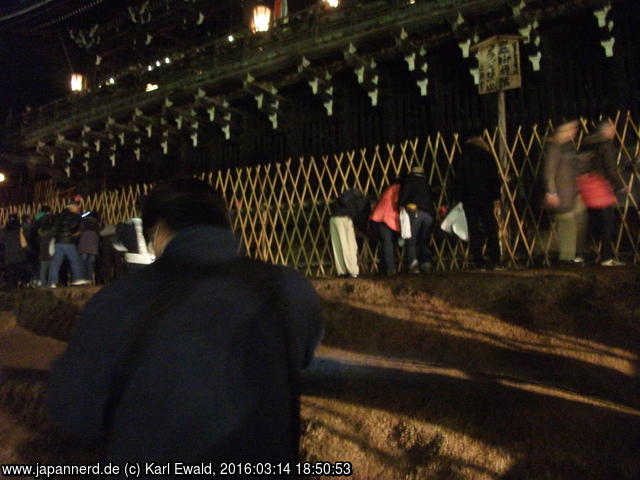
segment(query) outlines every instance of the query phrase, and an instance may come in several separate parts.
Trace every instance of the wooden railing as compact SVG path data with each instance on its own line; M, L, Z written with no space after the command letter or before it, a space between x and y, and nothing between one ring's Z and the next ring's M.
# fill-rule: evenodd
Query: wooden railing
M393 177L408 171L413 165L423 164L432 188L436 205L449 205L454 161L461 152L461 137L435 134L423 139L418 138L398 143L317 157L289 159L284 162L245 168L235 168L200 175L223 194L230 211L234 229L249 256L274 263L291 265L308 275L330 275L334 273L328 225L331 203L344 189L357 188L375 200ZM507 149L506 162L501 165L498 153L503 134L497 130L483 132L499 167L503 185L503 201L497 211L503 260L514 268L550 264L557 245L553 216L541 206L542 164L546 139L554 130L550 123L519 129L506 138ZM618 218L614 247L617 256L635 263L640 263L640 229L638 215L638 195L640 176L637 162L640 146L638 124L628 112L613 117L617 130L616 143L619 148L618 164L627 192L617 206ZM85 210L98 210L106 223L115 223L133 217L136 197L147 193L151 185L143 184L118 190L98 193L83 200ZM466 268L469 261L468 244L436 231L431 240L437 270ZM39 204L11 206L0 210L0 224L4 224L9 213L35 213L42 203L48 203L56 212L63 208L64 199L54 197ZM362 272L377 271L377 245L363 239L359 253ZM578 147L584 135L594 128L595 122L582 119Z

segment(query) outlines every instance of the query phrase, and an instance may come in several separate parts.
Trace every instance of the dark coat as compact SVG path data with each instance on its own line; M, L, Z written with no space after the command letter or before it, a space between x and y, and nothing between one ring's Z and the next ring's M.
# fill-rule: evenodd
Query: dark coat
M465 142L462 154L457 160L455 164L455 184L454 198L459 201L465 202L486 201L492 201L500 198L500 192L501 184L497 165L493 157L490 152L473 142Z
M10 265L26 261L26 252L20 245L20 228L16 226L15 228L5 229L0 232L0 243L3 245L4 253L3 259L4 265Z
M292 429L287 344L283 330L288 324L292 331L291 350L297 372L309 364L322 335L319 297L308 280L292 270L237 258L237 243L229 229L207 226L184 230L170 242L162 256L155 263L104 288L91 299L77 323L67 350L53 367L49 387L48 404L53 420L67 431L83 438L98 438L110 434L105 459L122 464L127 461L181 461L189 464L204 461L285 461L295 457L291 447ZM155 299L175 293L174 288L191 278L200 278L174 298L136 351L142 352L128 370L122 365L130 355L133 340ZM277 274L281 281L281 309L276 309L268 296ZM205 277L194 277L194 272L204 265L211 270ZM117 390L123 371L129 371L128 380ZM275 312L287 312L284 319Z
M405 177L402 183L399 196L399 205L405 207L409 204L416 204L419 209L428 213L433 217L435 214L435 210L433 205L431 189L424 174L419 174L411 173Z
M355 228L360 231L365 231L367 227L368 218L371 212L371 202L358 189L352 189L343 192L338 198L332 207L331 216L337 217L346 216L352 219Z
M80 235L78 245L78 252L81 254L99 255L99 225L97 219L91 217L87 217L82 220L80 227Z
M53 216L49 214L35 222L34 229L37 236L37 242L40 261L47 261L51 260L51 257L49 249L50 242L55 234L55 225Z
M55 235L56 243L65 244L71 244L77 242L81 216L72 212L65 208L57 217L55 223Z
M559 212L567 212L573 209L578 193L576 180L577 176L580 172L580 161L574 146L570 141L559 145L555 143L551 144L545 158L544 167L544 177L546 192L558 194L560 202L560 206L554 209Z
M598 174L607 180L611 185L614 191L618 191L622 189L624 185L618 172L617 165L617 152L612 141L607 140L596 134L586 138L584 143L584 147L587 154L587 158L584 169L589 172Z

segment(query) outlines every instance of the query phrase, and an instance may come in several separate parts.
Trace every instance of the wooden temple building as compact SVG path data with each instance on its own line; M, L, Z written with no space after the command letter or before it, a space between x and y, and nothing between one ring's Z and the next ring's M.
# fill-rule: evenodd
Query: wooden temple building
M640 21L640 3L636 0L287 0L128 0L24 0L0 8L0 36L4 71L1 75L3 133L0 155L7 168L18 168L28 181L50 178L72 182L85 193L135 182L150 182L175 175L278 162L291 158L340 152L430 135L436 132L465 134L497 125L496 95L478 95L478 62L473 53L473 45L496 34L520 36L522 88L506 91L508 129L583 116L592 120L622 110L637 111L640 101L640 45L637 38ZM42 82L36 92L22 91L25 74ZM70 88L71 74L76 75L73 93Z

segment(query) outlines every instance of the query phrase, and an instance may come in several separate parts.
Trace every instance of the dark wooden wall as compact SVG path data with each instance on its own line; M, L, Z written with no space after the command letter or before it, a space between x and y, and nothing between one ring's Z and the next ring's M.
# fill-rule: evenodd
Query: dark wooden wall
M459 132L465 134L478 129L495 126L497 122L495 95L479 96L456 42L452 39L429 51L429 96L423 98L401 58L379 63L381 75L379 107L371 107L368 97L358 84L352 70L335 74L334 117L327 117L320 100L312 95L309 86L301 83L280 92L292 101L280 131L274 131L265 115L257 111L254 99L247 98L233 105L245 112L242 137L226 142L218 130L208 127L201 131L199 148L192 148L186 135L182 145L173 145L168 156L163 155L157 146L147 145L140 163L121 155L117 169L104 168L93 181L87 180L85 190L100 184L107 187L133 181L150 181L186 173L280 161L293 157L327 154L433 134ZM523 88L507 92L508 123L511 130L520 125L526 126L582 116L596 118L602 114L612 114L621 109L637 110L640 104L640 45L637 39L640 22L640 1L615 4L615 56L607 59L600 45L596 20L591 11L543 24L541 28L543 60L541 72L534 73L525 55L522 59Z

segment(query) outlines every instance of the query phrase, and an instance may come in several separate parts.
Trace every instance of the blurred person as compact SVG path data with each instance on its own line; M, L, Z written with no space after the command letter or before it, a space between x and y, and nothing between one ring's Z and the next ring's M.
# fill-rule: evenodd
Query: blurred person
M319 298L309 281L289 268L271 265L238 256L238 243L231 230L223 199L207 184L191 178L158 185L150 194L144 206L143 225L159 260L106 286L90 300L77 324L65 354L53 365L47 400L52 419L65 431L87 439L108 436L105 460L118 463L179 461L190 464L205 462L284 462L297 460L299 432L299 374L311 361L323 333Z
M101 273L100 277L98 281L105 284L126 274L126 266L124 256L126 249L117 239L116 231L117 225L109 224L103 226L100 232L99 252L100 264L99 272Z
M116 225L116 238L113 244L115 249L123 253L126 267L126 273L134 273L144 268L155 260L155 256L150 252L143 233L142 219L140 217L144 202L144 198L139 197L136 202L136 216L126 223L120 223Z
M99 234L100 228L98 212L87 212L82 218L80 226L80 233L78 247L78 251L82 259L88 279L93 283L95 279L95 267L96 259L99 254Z
M561 264L570 265L584 265L584 254L587 226L587 213L586 208L579 194L577 186L577 177L581 172L581 163L574 142L578 133L578 122L574 120L559 126L554 136L551 140L547 154L544 161L545 203L556 215L559 243L559 260Z
M387 276L392 276L396 274L395 250L395 241L399 236L400 230L399 207L398 203L401 185L401 180L396 177L391 183L382 193L369 218L381 246L380 272Z
M66 207L55 219L55 251L52 258L50 267L49 284L49 288L56 288L58 284L60 270L66 258L69 262L71 273L71 285L86 285L91 282L87 279L85 268L77 248L77 243L80 233L79 229L81 220L80 211L80 205L77 200L73 199L67 202Z
M399 194L399 206L404 207L409 215L411 227L411 237L407 239L405 244L407 268L410 273L429 272L432 268L431 251L429 245L430 238L435 222L435 210L433 205L431 189L422 166L418 165L412 168L411 173L404 178Z
M37 240L35 244L37 248L39 264L39 276L38 285L42 287L47 287L48 285L52 257L51 253L55 246L53 245L55 234L55 218L51 212L51 208L47 206L43 206L40 211L36 215L36 220L33 225L32 234L35 234Z
M22 284L32 286L33 284L34 276L37 266L37 252L32 241L31 231L33 225L31 217L28 213L21 216L20 235L20 246L24 249L25 255L25 262L22 277Z
M0 243L2 243L4 248L4 260L3 262L5 274L5 280L8 286L14 288L20 286L23 279L23 274L26 262L26 250L22 248L20 240L21 236L20 225L17 214L10 214L4 229L0 233Z
M470 247L476 269L483 269L487 267L501 269L497 222L494 213L494 204L500 197L501 184L497 164L490 152L489 147L479 134L474 134L468 138L463 147L462 152L454 164L455 174L454 192L453 197L458 201L462 202L468 226ZM485 241L490 262L486 263L483 253L483 248Z
M357 278L359 274L358 257L358 247L356 237L356 228L360 231L366 230L366 222L371 210L369 201L357 188L343 191L332 207L330 221L330 235L337 272L339 276L349 275L353 278Z
M587 206L597 239L601 241L600 266L620 266L625 264L615 259L612 246L615 226L615 216L616 192L623 192L625 188L617 169L617 152L613 143L616 132L615 126L608 120L601 123L595 133L587 137L583 142L586 164L583 174L577 178L583 199Z

